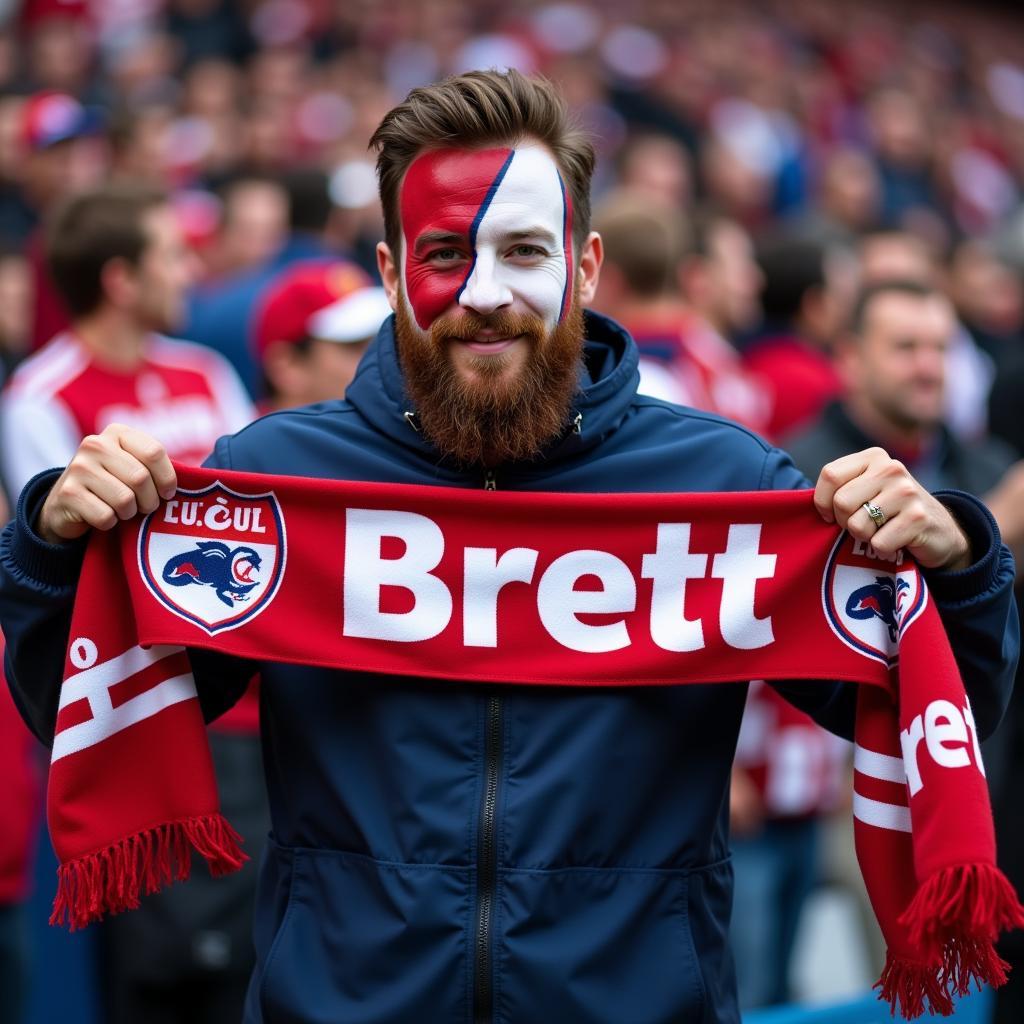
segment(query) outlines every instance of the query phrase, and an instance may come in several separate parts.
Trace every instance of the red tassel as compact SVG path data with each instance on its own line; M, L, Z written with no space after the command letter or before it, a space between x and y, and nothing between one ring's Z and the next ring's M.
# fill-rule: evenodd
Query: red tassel
M84 927L108 913L113 914L138 907L140 894L150 894L176 880L185 880L190 874L192 849L206 858L211 875L219 876L238 870L248 858L240 849L241 838L221 815L214 814L161 825L125 838L107 848L63 864L58 869L58 887L50 920L52 926L67 922L72 931Z
M954 1004L941 966L928 966L895 956L890 952L879 980L873 987L881 990L879 998L889 1003L892 1016L896 1016L898 1007L903 1019L912 1020L921 1016L927 1008L931 1015L951 1016L954 1011Z
M1003 930L1024 927L1024 911L1011 884L996 866L982 863L955 866L936 872L919 888L913 900L898 921L908 929L910 940L929 960L951 942L992 943ZM989 962L987 957L981 957L977 963Z

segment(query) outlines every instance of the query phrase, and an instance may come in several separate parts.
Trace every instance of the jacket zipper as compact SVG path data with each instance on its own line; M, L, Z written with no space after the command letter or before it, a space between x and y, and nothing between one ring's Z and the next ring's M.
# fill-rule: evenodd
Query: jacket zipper
M490 1024L493 1016L493 933L494 904L497 888L497 838L496 819L502 748L502 698L492 693L487 699L484 750L484 775L479 818L477 856L477 906L474 949L474 1024ZM484 480L484 490L497 490L494 471L488 470Z

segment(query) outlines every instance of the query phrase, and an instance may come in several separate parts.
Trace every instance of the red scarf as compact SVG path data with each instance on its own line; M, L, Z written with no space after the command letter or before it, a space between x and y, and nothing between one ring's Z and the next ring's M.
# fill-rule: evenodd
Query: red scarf
M241 657L446 680L573 686L672 685L766 678L858 681L855 815L858 853L870 896L889 945L881 995L912 1018L927 1008L952 1013L950 990L964 994L975 979L999 986L1007 974L992 945L999 931L1024 924L1024 911L996 865L993 825L973 717L942 624L919 571L910 560L888 561L817 517L809 491L671 495L508 493L272 477L179 467L179 494L152 514L91 538L75 605L50 776L49 819L61 867L53 919L76 926L138 904L139 895L188 874L191 848L204 854L214 874L234 870L243 860L233 831L220 816L201 715L184 646L208 647Z

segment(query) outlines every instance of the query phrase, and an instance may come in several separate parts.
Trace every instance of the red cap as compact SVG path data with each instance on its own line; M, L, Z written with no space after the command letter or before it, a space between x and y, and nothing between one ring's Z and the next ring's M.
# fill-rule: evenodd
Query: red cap
M254 323L253 337L257 355L261 362L268 346L273 342L298 343L310 336L309 322L315 314L348 295L371 286L372 282L366 273L354 264L340 261L327 262L317 261L295 264L284 271L272 281L261 302Z
M27 150L35 152L60 142L79 137L98 133L102 127L102 118L98 111L84 107L72 96L59 92L48 91L35 94L25 101L21 116L22 140Z

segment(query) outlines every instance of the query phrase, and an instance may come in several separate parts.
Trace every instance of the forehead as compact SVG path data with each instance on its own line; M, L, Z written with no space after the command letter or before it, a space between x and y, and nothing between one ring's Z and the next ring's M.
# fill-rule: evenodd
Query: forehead
M427 231L450 231L456 234L474 233L482 227L482 213L486 211L486 232L510 232L533 226L542 227L560 236L565 199L557 164L548 150L535 142L511 148L433 150L419 156L407 170L400 192L402 227L407 240L411 243Z
M944 341L949 339L955 327L954 314L949 301L940 295L921 296L894 292L879 294L867 309L866 326L870 332L890 337L895 337Z

